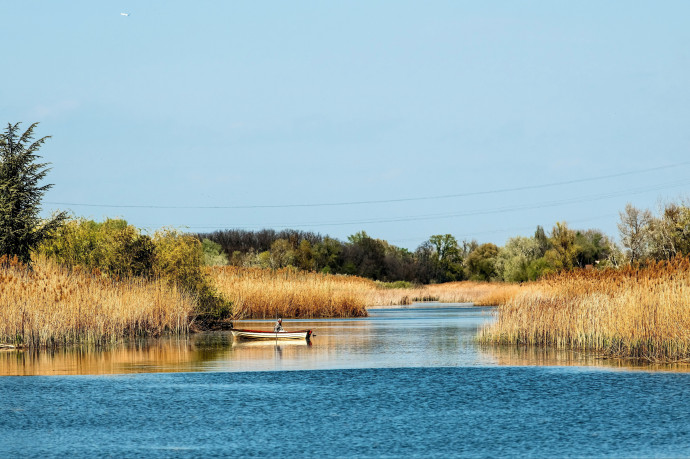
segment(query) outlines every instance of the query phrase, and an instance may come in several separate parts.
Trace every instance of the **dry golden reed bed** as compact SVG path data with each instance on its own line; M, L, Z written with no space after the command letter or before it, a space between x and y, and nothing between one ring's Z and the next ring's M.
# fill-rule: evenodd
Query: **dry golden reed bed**
M341 276L304 272L288 268L277 270L254 268L240 268L231 266L209 268L208 272L215 286L221 294L233 303L234 316L240 318L309 317L354 317L366 315L364 294L373 282L362 278Z
M503 304L511 298L521 292L523 288L518 284L513 284L498 282L483 282L463 281L429 285L406 289L371 288L366 293L366 301L368 306L405 305L413 302L432 301L447 303L473 303L479 306L491 306Z
M583 270L561 274L544 281L531 284L521 293L499 308L497 322L480 333L480 341L491 343L549 345L561 348L594 350L608 356L632 358L653 362L690 361L690 262L686 259L678 259L669 263L662 262L642 268L625 268L617 270Z
M305 272L292 269L277 270L227 266L209 268L209 273L216 287L226 298L233 302L236 318L311 317L354 317L366 315L366 306L404 305L419 301L460 302L474 302L478 304L493 305L502 303L520 291L520 287L512 284L493 283L459 282L412 288L387 288L376 282L358 277Z
M30 347L54 346L80 342L96 344L115 340L119 337L136 334L157 335L164 331L183 333L188 330L188 318L194 307L194 299L178 291L163 281L148 281L142 280L114 281L100 276L62 268L49 261L39 259L31 272L17 262L5 260L0 265L0 343Z

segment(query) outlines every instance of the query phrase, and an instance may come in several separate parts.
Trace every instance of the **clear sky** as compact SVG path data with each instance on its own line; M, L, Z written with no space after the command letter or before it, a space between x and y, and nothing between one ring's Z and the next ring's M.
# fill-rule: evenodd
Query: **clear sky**
M567 221L572 228L597 228L617 238L618 213L628 203L654 209L660 200L679 200L690 191L690 2L408 1L29 1L1 1L3 58L0 110L1 122L41 122L37 134L54 136L40 151L53 168L47 179L56 186L44 198L44 213L60 208L91 218L122 217L142 228L174 227L203 232L226 228L295 228L343 238L360 230L412 250L434 233L502 245L511 236L532 234L537 224L549 230L556 221Z

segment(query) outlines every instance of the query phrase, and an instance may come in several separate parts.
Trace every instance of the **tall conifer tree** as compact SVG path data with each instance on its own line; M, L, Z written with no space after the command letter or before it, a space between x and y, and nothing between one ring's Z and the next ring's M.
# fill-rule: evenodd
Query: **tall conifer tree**
M27 264L31 263L31 251L54 231L66 217L66 213L61 212L46 220L40 218L40 201L52 184L39 185L49 170L48 163L37 163L40 157L37 153L49 136L33 141L34 130L38 123L32 124L23 134L19 135L19 123L9 124L0 137L0 255L17 256L20 261Z

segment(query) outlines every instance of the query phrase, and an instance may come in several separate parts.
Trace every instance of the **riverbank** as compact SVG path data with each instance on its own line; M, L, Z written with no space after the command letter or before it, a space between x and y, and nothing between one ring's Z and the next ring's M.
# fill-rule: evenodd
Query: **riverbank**
M15 262L5 262L0 268L0 342L14 346L32 348L53 347L77 343L106 344L125 336L157 336L164 332L187 333L190 315L195 308L195 298L162 281L135 279L115 280L77 269L69 270L43 258L34 263L32 270Z
M388 284L354 276L335 275L301 271L290 267L277 270L226 266L208 268L207 272L219 293L233 303L235 318L254 319L273 318L277 316L288 318L319 318L358 317L366 316L366 307L409 305L417 302L472 303L479 306L503 304L523 291L524 287L517 284L476 282L467 281L421 286L398 287L399 284Z
M208 283L218 294L232 304L231 318L222 319L198 313L196 296L185 293L167 281L138 278L117 279L77 267L66 268L44 257L38 257L31 270L17 263L4 263L0 269L0 343L17 347L33 348L52 347L74 344L105 344L122 338L138 336L158 336L164 333L180 334L230 328L232 319L271 318L330 318L365 317L367 307L409 304L426 301L467 303L490 305L500 304L520 292L522 288L515 284L463 282L424 286L402 286L377 282L354 276L333 275L288 269L277 270L226 266L205 268Z
M654 263L642 268L629 267L616 270L584 270L562 273L547 280L534 283L521 294L517 295L499 307L497 322L480 332L479 339L485 343L542 346L593 351L606 356L635 359L647 362L679 362L690 361L690 261L680 258L669 263Z

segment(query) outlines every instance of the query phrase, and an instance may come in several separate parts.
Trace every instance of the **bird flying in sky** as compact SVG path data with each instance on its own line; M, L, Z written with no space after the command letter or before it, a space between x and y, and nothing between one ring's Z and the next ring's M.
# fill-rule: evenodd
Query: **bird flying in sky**
M121 16L125 16L127 17L131 14L129 13L125 13L124 12L120 13Z

